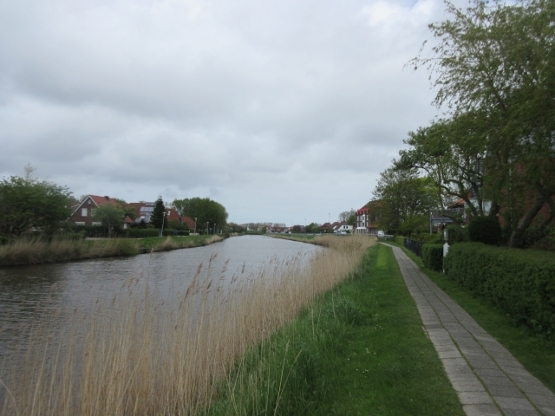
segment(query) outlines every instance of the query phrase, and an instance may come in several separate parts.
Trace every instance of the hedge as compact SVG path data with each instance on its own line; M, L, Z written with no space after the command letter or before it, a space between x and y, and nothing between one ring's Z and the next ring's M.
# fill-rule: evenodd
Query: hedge
M424 244L422 247L422 259L425 267L429 269L437 271L441 271L443 267L443 245L439 244Z
M525 324L544 336L555 339L555 254L543 251L511 249L488 246L481 243L460 243L450 247L449 253L446 257L444 263L445 272L448 277L467 289L490 300L497 306L506 312L519 324Z

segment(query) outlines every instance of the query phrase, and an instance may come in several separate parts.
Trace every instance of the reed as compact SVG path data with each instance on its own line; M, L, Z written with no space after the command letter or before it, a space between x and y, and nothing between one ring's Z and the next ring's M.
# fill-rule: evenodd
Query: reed
M210 244L223 240L222 236L215 236L153 238L135 239L120 238L96 240L71 240L62 238L51 241L45 241L39 238L33 239L22 239L10 244L0 246L0 266L6 266L51 263L75 260L108 257L138 255L142 250L155 251L168 251L183 248L187 248Z
M86 316L76 314L69 329L62 332L51 330L60 315L56 311L40 314L30 330L27 345L6 359L0 371L0 409L2 415L179 415L206 414L216 407L222 384L233 388L233 369L245 362L246 353L270 338L273 333L291 320L318 295L331 289L355 270L363 254L373 241L357 237L325 243L333 248L307 259L299 256L284 262L273 260L263 269L256 272L245 270L228 282L210 265L200 265L190 285L182 290L171 290L179 302L168 304L154 295L147 277L130 278L111 300L94 302ZM269 395L278 395L271 406L278 407L289 378L290 368L285 361L280 364L279 384ZM291 352L293 361L300 351L285 345ZM252 380L251 395L261 395Z

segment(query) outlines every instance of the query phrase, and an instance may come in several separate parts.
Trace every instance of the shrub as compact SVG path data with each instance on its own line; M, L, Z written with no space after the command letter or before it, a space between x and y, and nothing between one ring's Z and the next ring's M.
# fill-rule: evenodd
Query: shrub
M424 244L422 248L422 259L425 267L432 270L441 271L443 267L443 245L439 244Z
M133 238L139 238L156 237L160 234L159 230L151 228L131 228L133 229L126 230L126 237Z
M500 225L496 218L488 217L482 217L474 217L469 224L468 229L468 234L470 241L479 242L490 245L497 245L501 240L501 236L502 234Z
M451 224L447 226L449 243L451 244L468 241L466 230L458 225Z
M448 277L470 291L491 300L494 304L506 312L518 323L527 325L539 333L555 339L555 269L555 255L547 252L532 250L526 250L492 247L477 243L461 243L452 246L444 262L445 273Z
M403 246L404 246L404 242L405 238L404 236L395 236L395 242L400 245Z

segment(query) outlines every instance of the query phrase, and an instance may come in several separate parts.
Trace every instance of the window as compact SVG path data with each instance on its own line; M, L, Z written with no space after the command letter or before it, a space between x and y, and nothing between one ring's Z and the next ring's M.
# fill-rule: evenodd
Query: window
M81 216L86 217L88 216L88 209L86 208L82 208L81 211Z

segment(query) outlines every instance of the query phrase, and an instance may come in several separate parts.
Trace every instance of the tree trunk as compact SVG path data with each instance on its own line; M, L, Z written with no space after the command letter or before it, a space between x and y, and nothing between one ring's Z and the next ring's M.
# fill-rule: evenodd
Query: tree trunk
M522 247L524 233L543 206L545 202L544 197L538 197L534 204L519 221L517 227L511 234L509 242L509 247L518 248Z

